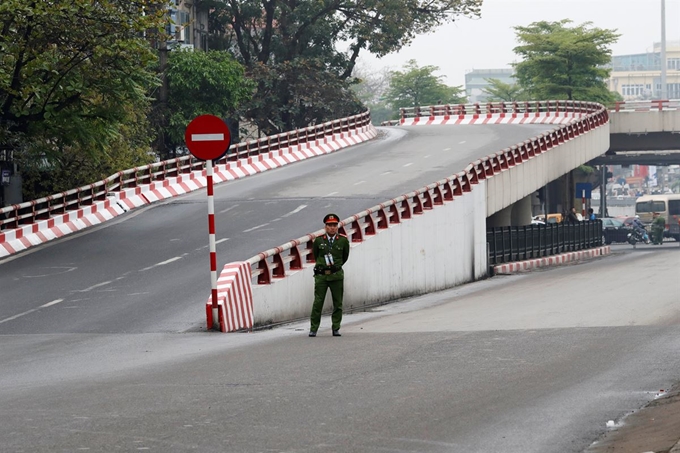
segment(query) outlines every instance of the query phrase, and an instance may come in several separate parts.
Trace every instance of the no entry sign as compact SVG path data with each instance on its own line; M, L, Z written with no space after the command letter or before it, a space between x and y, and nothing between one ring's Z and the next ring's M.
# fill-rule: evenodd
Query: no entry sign
M223 120L216 116L212 115L201 115L192 120L185 130L185 142L189 150L196 158L207 161L217 160L226 154L231 142L230 130Z

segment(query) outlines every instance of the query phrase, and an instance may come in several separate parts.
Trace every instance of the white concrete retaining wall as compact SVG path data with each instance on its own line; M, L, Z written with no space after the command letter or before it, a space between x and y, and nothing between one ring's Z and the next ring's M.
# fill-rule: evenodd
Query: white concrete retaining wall
M345 268L345 284L344 311L357 309L383 302L444 289L487 276L486 235L486 181L472 186L472 191L398 224L394 224L359 243L353 244L348 262ZM284 279L276 280L271 285L253 285L253 309L255 326L308 317L310 313L313 296L313 265L307 265L303 270L289 273ZM331 308L329 291L326 307Z
M680 110L649 110L647 111L626 111L612 112L610 115L611 133L638 134L643 134L647 132L676 132L680 131Z

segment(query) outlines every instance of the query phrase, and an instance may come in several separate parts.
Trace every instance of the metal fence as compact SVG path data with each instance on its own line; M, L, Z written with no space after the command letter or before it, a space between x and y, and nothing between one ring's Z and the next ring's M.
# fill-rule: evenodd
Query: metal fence
M574 223L562 223L513 227L499 227L487 229L487 241L490 266L505 263L550 256L566 252L581 250L602 246L603 229L601 220Z

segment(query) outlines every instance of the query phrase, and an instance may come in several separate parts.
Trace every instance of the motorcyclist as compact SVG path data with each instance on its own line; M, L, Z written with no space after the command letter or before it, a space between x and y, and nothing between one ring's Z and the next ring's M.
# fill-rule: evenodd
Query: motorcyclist
M643 238L644 242L648 244L650 240L644 225L641 221L639 217L639 215L635 215L633 219L631 224L635 231L639 233L642 238Z

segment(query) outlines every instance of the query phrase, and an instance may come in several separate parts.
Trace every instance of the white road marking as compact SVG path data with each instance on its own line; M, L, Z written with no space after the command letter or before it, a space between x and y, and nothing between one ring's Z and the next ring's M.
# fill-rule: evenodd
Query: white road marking
M105 282L99 283L92 286L88 288L81 290L75 290L71 292L87 292L92 290L93 289L110 284L113 281L107 281Z
M236 205L232 206L228 208L221 211L219 211L219 214L228 212L229 211L239 206L240 205Z
M381 173L381 176L390 174L393 172L389 171L388 171Z
M363 180L355 183L354 184L355 186L358 185L365 183L366 181Z
M265 226L269 225L269 223L264 223L266 224L259 225L249 229L242 231L245 232L250 232L256 230Z
M77 267L51 267L46 269L62 269L61 271L53 273L36 275L24 275L21 277L28 278L35 278L58 275L69 272L71 272L77 269Z
M140 271L144 271L152 269L156 267L168 264L181 259L183 257L175 257L168 260L161 262L155 264L146 268L141 269Z
M459 142L459 144L465 144L466 142L467 141L463 141Z
M431 155L427 155L423 156L423 158L429 158L430 156Z
M442 150L447 151L448 151L452 148L445 148Z
M332 196L338 193L337 191L333 192L332 192L326 195L328 198L328 196Z
M299 212L307 207L307 205L300 205L294 210L282 216L281 217L281 218L285 218L290 216ZM337 193L336 191L335 193Z
M407 167L412 165L414 163L408 163L404 165L403 166L403 167Z
M55 300L42 305L37 308L29 310L24 312L2 320L0 320L0 324L13 320L26 315L34 312L42 308L44 308L63 302L63 299L57 299Z
M215 243L216 245L229 240L231 238L222 238L224 239L217 240ZM197 251L205 249L209 247L210 246L209 244L204 246L194 249ZM186 256L188 254L183 254L182 257Z
M191 136L191 140L194 141L224 141L224 134L222 133L218 133L214 134L192 134Z

